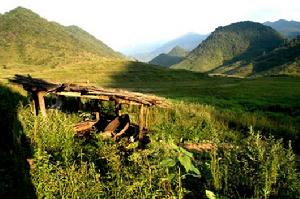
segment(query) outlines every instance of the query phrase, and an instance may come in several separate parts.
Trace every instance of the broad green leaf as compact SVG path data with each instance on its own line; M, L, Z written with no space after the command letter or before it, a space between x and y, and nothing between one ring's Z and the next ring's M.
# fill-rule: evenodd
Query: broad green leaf
M160 162L160 165L164 167L174 167L176 165L176 161L170 158L166 159L165 159Z
M216 197L214 193L211 191L207 190L205 192L207 197L209 198L207 199L216 199Z
M168 177L169 182L170 182L177 176L174 174L169 174Z
M181 156L179 156L178 159L181 164L182 165L183 165L187 173L188 172L189 172L191 168L192 164L190 157L189 157L185 155Z
M198 175L200 175L200 171L192 164L192 166L190 170L197 174Z
M173 149L178 151L179 149L179 147L173 143L171 143L171 146Z
M131 143L125 148L130 149L134 149L138 147L138 142L134 142L132 143Z
M180 152L181 152L187 156L191 158L193 157L193 154L185 149L181 147L179 147Z

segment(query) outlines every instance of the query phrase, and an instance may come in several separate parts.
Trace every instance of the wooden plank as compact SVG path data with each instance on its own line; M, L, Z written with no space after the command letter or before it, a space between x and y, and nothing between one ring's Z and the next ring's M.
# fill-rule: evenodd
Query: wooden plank
M77 92L66 92L62 91L64 92L57 92L54 94L60 95L74 97L81 97L81 93Z

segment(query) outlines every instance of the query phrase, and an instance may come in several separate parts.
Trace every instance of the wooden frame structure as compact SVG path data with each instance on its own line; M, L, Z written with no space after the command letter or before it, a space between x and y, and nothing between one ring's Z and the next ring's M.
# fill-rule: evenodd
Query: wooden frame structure
M9 79L10 82L17 84L22 85L24 89L30 93L32 97L33 101L35 114L39 114L39 111L46 118L46 109L44 95L51 94L59 96L73 97L93 99L103 101L115 101L115 111L118 116L121 108L121 104L136 105L140 107L139 118L139 140L143 140L143 131L146 122L147 125L147 114L145 123L144 120L144 115L148 113L147 107L154 106L163 107L161 108L166 108L170 105L164 99L153 95L146 95L141 93L133 92L128 91L120 89L115 89L99 87L92 87L82 86L74 84L57 84L45 81L41 79L33 78L31 76L15 75L14 78Z

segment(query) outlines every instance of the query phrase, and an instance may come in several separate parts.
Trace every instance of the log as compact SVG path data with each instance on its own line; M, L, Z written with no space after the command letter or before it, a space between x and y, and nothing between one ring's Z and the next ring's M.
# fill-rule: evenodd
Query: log
M95 112L95 116L96 116L95 120L86 121L78 123L74 125L74 130L78 133L87 131L92 129L92 128L100 119L100 112Z

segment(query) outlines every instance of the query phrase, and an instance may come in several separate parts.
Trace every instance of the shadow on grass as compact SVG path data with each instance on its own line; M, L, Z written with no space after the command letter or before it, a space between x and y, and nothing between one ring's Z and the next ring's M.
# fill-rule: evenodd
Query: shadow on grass
M267 136L272 135L278 138L283 138L287 146L290 139L294 149L298 154L300 152L299 137L299 104L297 102L299 94L294 92L297 87L295 87L298 80L293 78L287 79L260 79L244 80L231 78L209 77L204 74L182 70L173 70L150 66L146 64L137 62L129 62L122 70L113 74L111 78L113 80L109 86L119 88L125 88L129 90L154 94L172 99L181 100L203 104L207 104L217 108L213 114L216 119L223 122L231 129L239 131L243 133L248 132L250 125ZM291 116L290 121L286 122L287 116ZM290 90L285 89L287 84L291 87ZM260 120L259 118L264 118L266 122ZM269 92L276 89L276 93ZM254 117L256 122L251 122ZM234 85L229 87L224 87L227 85Z
M17 114L17 108L20 103L25 104L26 100L24 97L5 86L0 85L0 198L37 198L36 196L34 187L31 181L29 170L30 170L27 158L30 158L32 155L32 151L30 143L24 133L21 124L18 119Z

